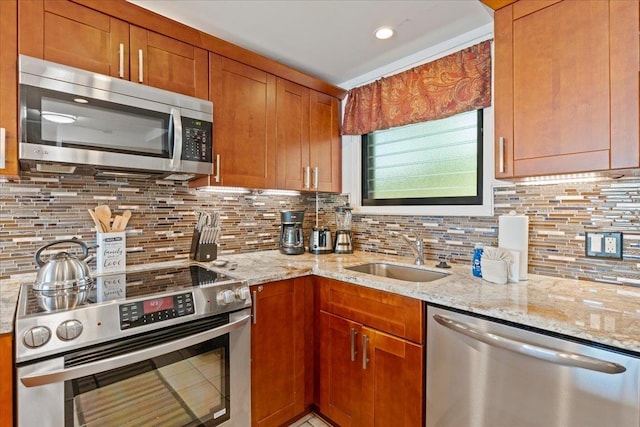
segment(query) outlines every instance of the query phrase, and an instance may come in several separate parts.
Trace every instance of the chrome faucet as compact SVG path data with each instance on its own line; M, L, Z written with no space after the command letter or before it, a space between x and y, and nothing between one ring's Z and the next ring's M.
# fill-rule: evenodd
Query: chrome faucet
M412 241L407 235L401 234L401 236L410 246L412 252L416 258L414 262L415 265L424 265L424 242L421 236L416 236L415 241Z

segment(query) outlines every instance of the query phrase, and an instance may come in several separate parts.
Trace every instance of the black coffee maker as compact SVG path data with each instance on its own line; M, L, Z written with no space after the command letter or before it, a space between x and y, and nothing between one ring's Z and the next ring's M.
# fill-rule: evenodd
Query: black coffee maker
M286 210L280 212L281 220L281 226L279 244L279 249L281 253L289 255L302 254L305 252L303 231L302 227L305 211L290 211Z

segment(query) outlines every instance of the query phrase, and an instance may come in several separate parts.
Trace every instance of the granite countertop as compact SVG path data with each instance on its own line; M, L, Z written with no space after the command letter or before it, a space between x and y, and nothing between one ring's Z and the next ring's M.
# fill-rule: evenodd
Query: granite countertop
M634 352L640 353L640 288L536 275L529 275L528 280L504 285L494 284L472 276L470 266L453 265L452 269L442 270L431 267L435 262L427 262L423 268L450 273L447 277L433 282L411 283L350 271L344 267L370 262L382 262L411 265L413 259L377 253L359 252L349 255L313 255L309 254L286 256L275 250L269 251L223 256L230 263L223 267L206 266L244 280L253 285L312 274L416 298L427 302L480 314L590 341ZM0 333L12 332L18 285L9 281L0 285ZM130 269L153 268L153 265L131 267Z

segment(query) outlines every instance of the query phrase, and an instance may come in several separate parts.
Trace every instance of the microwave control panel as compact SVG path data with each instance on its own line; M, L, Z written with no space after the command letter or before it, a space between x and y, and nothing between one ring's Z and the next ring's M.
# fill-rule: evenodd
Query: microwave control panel
M156 298L152 298L140 301L122 304L119 306L120 328L122 330L167 320L192 314L195 312L193 297L192 292L184 293Z
M182 160L187 160L203 162L212 162L212 123L206 121L194 119L186 117L182 117L183 137L183 149Z

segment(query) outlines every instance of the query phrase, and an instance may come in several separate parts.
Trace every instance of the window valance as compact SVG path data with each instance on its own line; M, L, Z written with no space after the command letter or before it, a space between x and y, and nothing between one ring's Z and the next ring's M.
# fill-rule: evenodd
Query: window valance
M460 113L487 107L491 105L491 42L487 40L478 44L436 60L389 77L383 78L366 85L351 89L348 94L342 128L345 135L360 135L378 130L431 120L444 118Z

